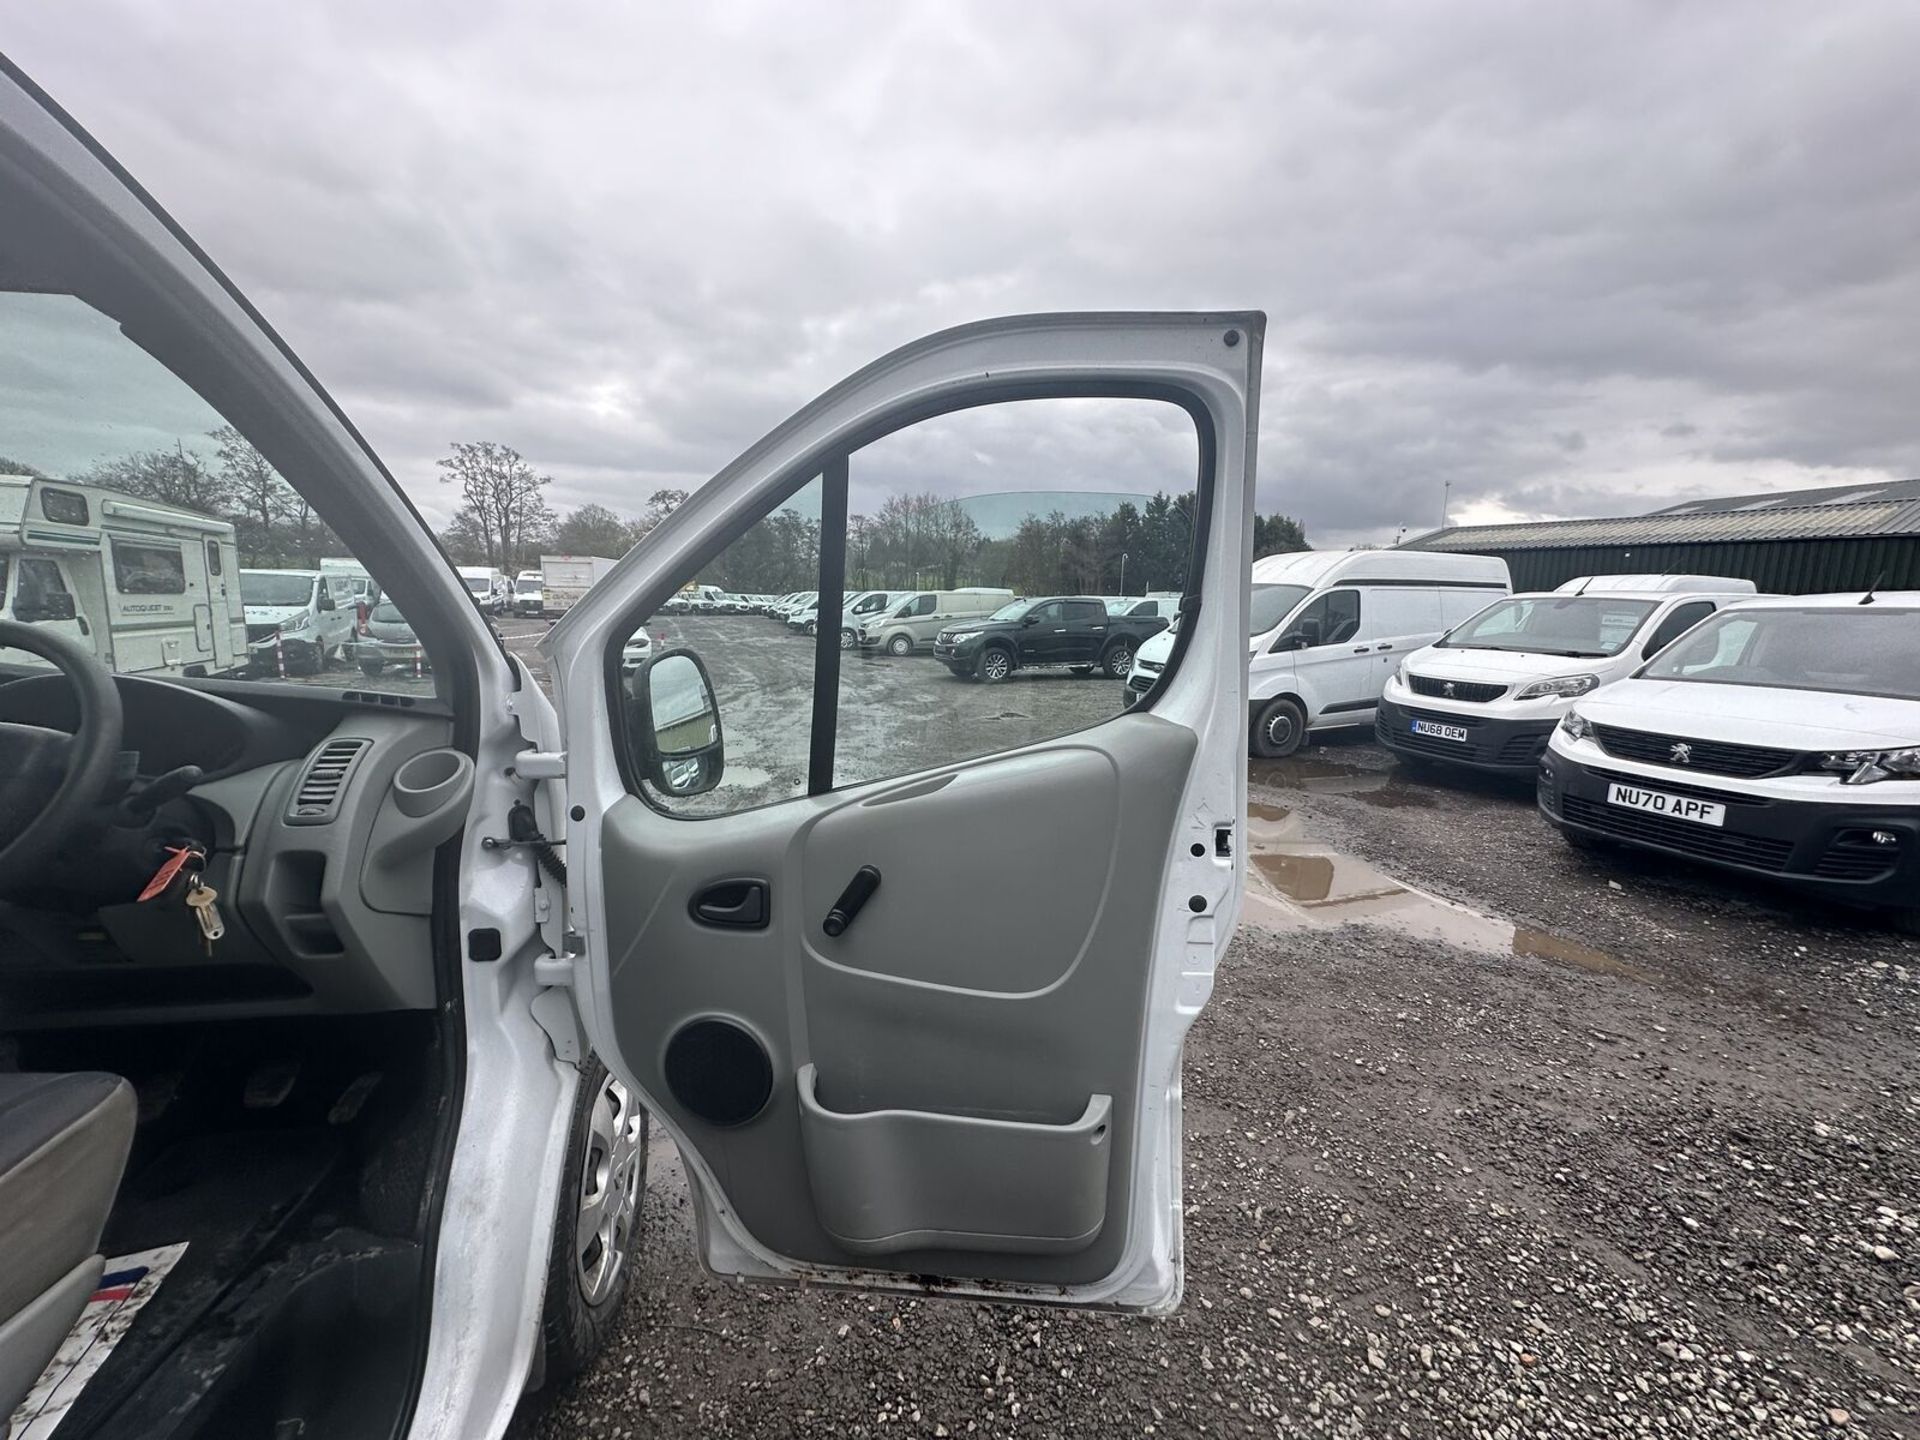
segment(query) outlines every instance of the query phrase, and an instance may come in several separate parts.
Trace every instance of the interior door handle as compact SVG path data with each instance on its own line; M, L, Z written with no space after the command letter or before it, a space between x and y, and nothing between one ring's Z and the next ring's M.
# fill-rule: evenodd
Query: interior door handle
M731 879L712 883L696 893L689 905L690 914L698 923L719 928L765 929L770 921L770 892L766 882L758 879Z
M867 902L880 886L881 874L876 867L867 864L859 869L829 911L823 922L823 931L829 938L837 938L844 933Z

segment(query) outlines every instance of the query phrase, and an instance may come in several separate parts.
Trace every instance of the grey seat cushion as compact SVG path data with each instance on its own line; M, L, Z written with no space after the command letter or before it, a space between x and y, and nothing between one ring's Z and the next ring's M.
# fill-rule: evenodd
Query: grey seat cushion
M24 1308L95 1251L114 1200L133 1137L136 1109L133 1088L122 1078L104 1073L85 1072L68 1074L0 1074L0 1322Z

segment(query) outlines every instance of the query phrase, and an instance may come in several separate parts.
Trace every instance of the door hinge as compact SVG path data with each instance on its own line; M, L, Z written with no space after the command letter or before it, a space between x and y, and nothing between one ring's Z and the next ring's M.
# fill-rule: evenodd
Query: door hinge
M544 956L534 962L536 979L543 981L543 987L534 994L529 1006L533 1018L549 1036L556 1058L568 1064L579 1064L586 1051L584 1032L572 992L572 963L557 957ZM565 979L556 983L545 979L550 967L565 971Z
M567 772L567 752L545 752L534 750L526 750L518 753L509 769L510 775L534 781L553 780L564 778Z

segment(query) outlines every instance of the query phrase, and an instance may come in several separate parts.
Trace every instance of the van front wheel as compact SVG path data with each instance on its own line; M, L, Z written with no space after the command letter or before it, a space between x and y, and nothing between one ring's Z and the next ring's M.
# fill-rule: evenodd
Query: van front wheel
M1306 717L1298 702L1286 697L1277 697L1266 704L1259 712L1251 729L1250 748L1255 755L1264 758L1284 758L1295 753L1304 741L1306 733Z
M913 646L911 638L904 634L892 637L888 642L886 647L889 654L897 657L906 656L911 653Z

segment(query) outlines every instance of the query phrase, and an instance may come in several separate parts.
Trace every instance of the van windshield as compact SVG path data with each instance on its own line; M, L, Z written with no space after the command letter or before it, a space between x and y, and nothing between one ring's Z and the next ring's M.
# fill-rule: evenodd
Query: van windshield
M494 587L491 577L481 576L479 577L463 577L466 586L472 594L479 596L489 595Z
M536 595L541 592L542 580L537 577L523 577L517 581L517 593L521 595Z
M1274 629L1310 592L1309 587L1295 584L1256 584L1252 588L1249 629L1249 636L1262 635Z
M241 573L241 591L244 604L255 606L305 606L313 596L314 580L310 575L247 571Z
M1642 673L1644 678L1765 687L1920 700L1920 612L1912 608L1846 607L1728 609L1704 622L1668 647Z
M1555 595L1504 599L1476 615L1436 643L1440 647L1484 649L1579 658L1605 658L1624 650L1657 602L1597 596L1569 596Z

